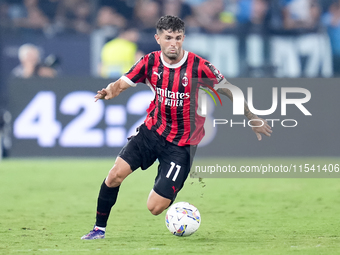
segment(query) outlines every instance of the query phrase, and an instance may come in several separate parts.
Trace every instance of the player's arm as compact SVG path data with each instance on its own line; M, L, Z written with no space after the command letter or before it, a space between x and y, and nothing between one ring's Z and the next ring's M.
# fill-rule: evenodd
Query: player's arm
M247 103L245 99L244 101L244 114L249 120L254 119L258 119L258 116L257 116L250 111ZM233 96L231 91L227 88L218 88L216 91L221 94L227 96L233 103ZM222 82L221 80L222 85L232 85L231 83L224 78L223 78Z
M123 91L130 87L131 87L127 82L122 79L120 79L115 82L108 84L108 86L107 87L102 89L102 90L97 91L97 95L95 97L95 102L99 100L97 99L103 99L108 100L113 98L117 96Z
M272 131L270 126L267 123L267 121L259 117L250 111L247 103L245 99L244 102L244 114L249 120L253 120L252 122L252 126L256 126L251 128L255 133L259 141L262 139L261 133L267 136L271 136ZM216 91L221 94L227 96L232 102L233 100L233 96L231 91L227 88L218 88ZM228 82L225 78L220 82L224 85L228 85L232 83Z

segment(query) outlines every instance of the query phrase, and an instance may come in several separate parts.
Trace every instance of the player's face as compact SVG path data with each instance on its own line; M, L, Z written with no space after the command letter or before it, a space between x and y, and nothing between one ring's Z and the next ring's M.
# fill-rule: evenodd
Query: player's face
M182 46L184 39L185 36L183 32L181 32L175 31L177 32L163 30L163 32L155 35L155 38L157 42L160 46L162 52L165 56L167 58L172 61L180 60L180 57L182 57Z

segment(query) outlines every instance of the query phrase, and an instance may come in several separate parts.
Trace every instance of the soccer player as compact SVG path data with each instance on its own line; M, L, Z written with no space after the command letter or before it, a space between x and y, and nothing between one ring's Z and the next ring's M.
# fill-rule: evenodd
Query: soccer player
M159 162L158 171L153 188L150 193L147 202L147 207L153 215L158 215L171 205L182 188L191 168L192 160L196 147L204 135L204 117L197 115L198 102L197 98L199 87L204 85L205 80L213 86L219 83L230 84L217 69L206 60L191 52L185 51L182 47L185 35L184 22L177 17L167 15L160 18L156 25L157 32L155 38L161 49L144 56L124 75L118 80L110 84L105 88L97 92L94 100L103 99L108 100L118 96L121 92L142 82L147 84L155 92L155 96L147 111L147 116L144 122L138 129L137 134L129 138L127 143L120 152L112 168L101 186L97 203L96 223L92 231L88 234L83 236L82 239L99 239L105 237L105 230L112 206L115 204L120 186L124 179L139 167L144 170L151 166L157 158ZM251 112L245 101L245 116L249 119L259 119L252 122L253 126L259 126L252 128L261 141L261 133L267 136L272 135L270 126ZM227 96L232 100L232 94L230 90L225 88L218 88L218 92Z

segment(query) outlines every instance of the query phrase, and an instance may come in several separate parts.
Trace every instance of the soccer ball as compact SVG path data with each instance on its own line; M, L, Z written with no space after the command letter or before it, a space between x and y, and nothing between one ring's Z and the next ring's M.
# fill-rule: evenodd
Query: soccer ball
M196 207L191 204L187 202L179 202L172 205L168 210L165 217L165 222L168 229L173 235L180 236L187 236L191 235L196 232L200 225L201 221L200 213Z

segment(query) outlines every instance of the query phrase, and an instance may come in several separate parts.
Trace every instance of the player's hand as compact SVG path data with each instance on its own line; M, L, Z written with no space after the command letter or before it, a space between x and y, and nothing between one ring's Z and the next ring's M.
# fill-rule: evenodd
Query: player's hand
M95 102L97 102L99 99L103 99L108 100L112 98L111 94L110 96L110 91L107 89L103 88L102 90L97 91L97 95L93 98L95 98Z
M252 129L255 133L259 141L263 140L261 134L263 134L269 137L270 137L272 132L271 128L268 124L266 120L259 118L255 118L257 119L252 120L251 125L257 127L252 127Z

